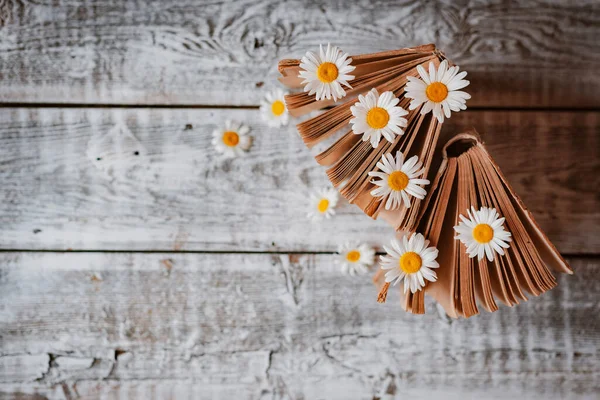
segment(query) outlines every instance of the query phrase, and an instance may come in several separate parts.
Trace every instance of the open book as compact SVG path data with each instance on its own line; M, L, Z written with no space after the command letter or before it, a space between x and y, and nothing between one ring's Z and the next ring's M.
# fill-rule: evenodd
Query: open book
M471 317L479 312L478 303L489 312L498 310L497 300L511 306L527 300L526 293L536 296L556 286L557 282L550 270L571 274L572 270L538 226L484 147L476 131L456 135L443 148L443 160L416 223L409 230L421 233L438 251L437 281L425 283L424 290L404 292L403 308L407 311L418 314L424 313L424 293L429 294L440 304L451 317ZM477 239L477 235L486 235L484 231L477 232L477 225L471 224L466 232L465 224L482 207L491 219L501 216L505 218L492 227L506 226L505 247L496 246L488 253L483 251L476 257L474 253L478 244L476 240L469 247L460 240L461 232L471 234ZM380 299L385 300L389 284L383 284L383 272L378 272L374 279L381 287Z
M373 196L371 192L377 188L369 174L380 170L379 164L385 154L396 154L399 150L405 157L418 156L421 177L426 178L429 170L442 125L443 116L437 118L421 105L403 115L405 120L402 133L390 139L379 141L374 145L351 130L350 125L353 115L352 108L358 105L356 95L366 96L372 88L376 88L375 97L388 91L390 99L398 100L397 106L404 112L410 108L411 99L404 95L408 77L419 78L418 65L424 70L441 67L440 77L446 71L454 77L458 74L458 67L450 67L443 54L431 44L417 47L371 54L351 56L351 63L353 78L349 82L351 87L336 104L335 99L317 99L314 95L304 92L286 95L286 104L291 115L297 117L313 111L328 108L318 115L298 124L298 130L304 142L309 148L337 134L342 134L328 148L316 156L317 163L328 167L327 174L332 183L349 202L357 205L368 215L376 219L381 213L397 230L415 224L422 199L418 197L405 198L391 207L385 198ZM300 88L304 85L300 76L302 60L286 59L279 62L280 81L290 88ZM463 101L454 103L457 110L465 105ZM460 73L458 78L462 79L466 73ZM469 81L462 81L466 87ZM361 96L359 100L369 101Z

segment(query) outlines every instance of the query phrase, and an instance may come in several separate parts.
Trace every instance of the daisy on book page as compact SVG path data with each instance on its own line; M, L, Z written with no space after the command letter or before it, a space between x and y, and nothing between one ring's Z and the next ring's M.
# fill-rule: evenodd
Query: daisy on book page
M425 287L425 281L435 282L437 278L434 269L440 268L436 260L439 251L434 247L429 247L429 241L425 239L423 235L418 233L414 233L409 235L403 235L401 239L393 239L391 242L391 247L383 246L388 255L381 257L381 269L386 270L385 277L386 284L380 293L379 300L384 300L390 284L396 285L398 283L404 281L404 293L410 292L414 293L421 290Z
M404 310L421 315L425 312L424 295L431 295L451 317L470 317L479 313L480 306L490 312L498 310L498 301L512 307L528 299L528 295L537 296L555 287L557 282L551 271L571 274L572 270L545 235L509 184L479 139L477 133L458 134L446 144L443 151L443 159L416 225L410 228L423 233L424 237L439 250L436 260L440 267L436 269L436 282L426 282L422 290L412 291L402 294ZM382 277L379 273L375 278L382 289L387 293Z
M429 74L420 64L417 68L420 78L409 76L405 89L407 98L413 99L410 104L409 109L413 110L424 104L421 109L421 113L425 114L431 111L441 124L444 122L444 116L449 119L452 111L456 112L466 109L466 101L471 97L468 93L459 90L469 85L469 81L463 79L467 74L467 72L458 72L460 67L456 66L448 68L448 62L445 60L440 63L439 68L436 68L433 62L429 62Z
M377 169L382 172L374 171L369 172L368 175L380 179L374 179L370 182L378 186L371 193L372 196L386 199L385 206L386 211L399 208L403 203L406 208L410 208L410 197L415 197L421 200L424 199L427 191L418 185L428 185L430 182L426 179L418 178L425 172L422 168L422 164L415 155L405 162L403 154L397 151L395 159L391 154L382 155L381 162L376 164Z
M477 256L479 262L482 260L485 254L490 262L494 261L494 254L504 255L504 248L508 248L511 240L511 233L505 230L503 225L505 218L500 218L495 208L482 207L477 211L472 207L468 212L469 218L459 214L461 221L454 229L458 234L456 238L460 240L466 247L466 251L471 258Z
M356 68L351 65L352 59L348 57L348 54L342 52L338 47L328 44L325 51L321 44L319 54L308 51L301 61L299 77L303 78L304 90L309 96L316 93L316 100L327 99L332 99L335 101L347 95L342 86L351 87L347 81L354 79L354 75L348 75Z
M362 135L363 142L369 140L373 148L377 148L382 135L388 142L393 143L395 136L404 134L403 127L406 127L408 121L403 117L409 113L402 108L397 106L399 99L394 96L393 92L389 91L385 92L380 96L375 88L364 96L358 95L358 102L350 108L354 118L350 120L354 134Z
M429 173L444 117L449 113L466 109L466 101L470 96L462 90L470 83L464 79L466 72L460 72L433 44L371 54L348 56L343 50L330 45L318 55L308 52L304 58L283 60L279 62L280 81L295 92L284 97L290 115L296 117L323 110L297 125L300 136L309 148L319 144L326 148L316 156L317 162L326 167L327 176L343 197L360 208L372 218L384 218L396 228L401 229L415 224L425 192L422 187L413 185L389 194L383 193L392 186L381 185L383 178L374 181L370 173L382 171L377 165L384 155L400 153L409 160L416 156L421 164L419 177L424 185ZM393 180L397 185L403 185L403 181Z

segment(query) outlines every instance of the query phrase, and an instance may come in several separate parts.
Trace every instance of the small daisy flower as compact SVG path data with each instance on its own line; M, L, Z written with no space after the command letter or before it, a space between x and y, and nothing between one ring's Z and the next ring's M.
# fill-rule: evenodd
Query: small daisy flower
M409 196L413 196L419 199L423 199L427 193L426 190L417 185L427 185L431 182L426 179L417 178L424 173L422 165L417 156L414 156L404 162L404 155L399 151L397 151L395 161L391 153L383 154L381 161L376 164L377 168L383 172L375 171L369 172L367 175L378 178L380 179L370 181L378 187L371 191L371 195L375 197L387 198L385 205L386 210L396 209L400 207L403 200L405 208L410 208L410 201Z
M393 239L389 248L384 246L385 251L389 254L380 257L381 261L381 268L387 271L385 275L385 282L395 285L404 279L404 294L409 290L413 293L423 289L425 285L425 280L432 282L436 282L437 278L434 269L440 267L436 260L439 251L434 247L428 247L429 241L425 239L423 235L418 233L414 233L411 235L405 235L400 239Z
M231 158L238 156L242 156L250 147L252 143L252 137L248 135L250 128L242 124L228 120L225 123L224 128L213 131L213 136L212 143L216 150L226 157Z
M366 274L369 270L369 266L373 265L375 252L371 247L365 244L360 244L353 242L347 242L339 247L338 252L338 256L335 261L340 265L342 274L348 274L351 276Z
M321 44L320 48L319 55L309 51L306 54L301 60L299 77L303 78L304 92L309 92L309 96L316 93L316 100L329 99L336 101L344 97L346 93L342 87L342 84L350 88L348 81L353 80L355 76L347 75L356 68L350 65L352 59L348 57L348 53L343 53L338 47L328 44L325 52Z
M266 94L264 99L261 101L260 110L262 118L270 127L278 127L287 125L289 120L289 116L284 97L288 93L280 89L276 89Z
M337 204L339 196L337 190L333 188L325 188L310 195L310 207L307 216L310 219L314 221L319 221L325 218L330 219L335 213L334 209Z
M444 123L444 116L449 119L452 111L456 112L466 109L466 101L472 97L467 93L459 90L469 85L469 81L462 79L468 74L465 71L458 73L460 67L456 66L448 68L448 62L445 60L440 63L439 69L437 71L433 62L429 63L429 75L421 65L417 66L417 70L422 80L415 77L408 77L408 82L405 87L405 98L413 99L409 106L409 110L413 110L425 103L420 114L425 114L433 110L433 113L440 123Z
M402 117L409 113L401 107L396 106L399 102L398 98L394 96L393 92L387 91L379 95L377 90L373 88L365 96L359 95L358 100L350 109L354 117L350 121L354 134L363 134L362 140L365 141L369 140L373 148L377 147L380 141L382 134L389 142L393 142L396 135L403 135L404 131L400 128L407 126L407 119Z
M460 240L467 248L467 254L472 258L477 256L478 260L482 260L485 254L491 263L494 259L494 252L504 256L504 249L509 247L509 243L511 240L511 233L505 230L503 225L506 218L501 218L495 208L481 207L478 212L471 206L471 211L467 210L469 218L460 215L461 222L453 228L458 234L455 238Z

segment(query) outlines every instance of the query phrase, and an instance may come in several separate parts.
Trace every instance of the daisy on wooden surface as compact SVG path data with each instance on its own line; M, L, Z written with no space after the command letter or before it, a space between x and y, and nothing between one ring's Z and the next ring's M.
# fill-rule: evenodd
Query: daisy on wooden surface
M467 210L469 218L460 215L461 222L453 228L458 234L455 238L460 240L466 247L467 254L472 258L477 256L478 260L482 260L485 254L490 262L494 260L495 252L501 255L505 254L504 249L509 247L509 243L511 240L511 233L504 229L504 217L500 218L499 214L495 208L482 207L477 211L471 206L471 211Z
M394 238L391 242L391 247L383 246L388 255L380 257L382 270L387 270L385 277L386 284L384 287L386 291L390 284L396 285L404 279L404 290L405 294L409 289L413 293L423 289L427 281L435 282L437 279L434 269L440 267L436 260L439 251L434 247L428 247L429 241L425 239L423 235L418 233L414 233L410 235L404 235L399 239Z
M365 141L369 140L373 148L377 147L382 136L390 142L394 141L395 136L404 134L402 128L407 126L407 120L402 117L409 113L401 107L397 106L399 99L390 91L386 91L380 95L374 87L364 96L359 94L358 101L350 109L353 117L350 121L354 134L362 134L362 140Z
M335 260L340 266L342 274L349 274L350 276L361 275L365 274L369 271L369 267L373 265L375 252L372 247L371 247L366 244L360 244L356 242L348 242L341 245L338 250L338 255Z
M284 96L288 93L280 89L276 89L267 93L261 102L260 109L262 119L271 127L278 127L287 125L289 120L289 114L285 103Z
M335 213L334 209L338 201L339 195L336 189L332 188L325 188L310 194L309 205L309 209L307 217L313 221L318 221L331 218Z
M316 93L316 100L329 99L337 100L344 97L346 93L342 87L344 85L351 89L351 85L347 82L354 79L354 76L348 74L356 68L350 65L352 60L347 53L343 53L338 47L328 44L325 52L321 44L319 54L308 51L305 56L301 59L299 77L303 78L304 92L309 92L309 96Z
M391 153L383 154L381 161L376 164L377 168L381 171L372 171L367 174L378 179L374 179L370 182L379 186L370 192L372 196L387 199L385 203L385 209L390 210L399 208L403 200L405 208L410 208L410 200L409 196L413 196L419 199L423 199L427 192L420 185L427 185L431 182L427 179L417 178L424 173L422 165L417 156L414 156L404 162L404 154L397 150L395 160Z
M466 101L472 97L467 93L459 90L469 85L469 81L463 79L468 73L464 71L459 73L459 67L455 66L448 68L448 62L444 59L437 70L433 62L429 62L429 73L420 65L416 67L421 79L414 77L408 77L408 82L405 87L405 98L413 99L408 107L412 111L424 103L421 114L425 114L433 110L433 113L440 123L444 123L444 116L450 119L451 111L457 112L466 109Z
M250 130L249 127L237 122L227 120L222 128L217 129L213 131L213 136L212 143L216 150L224 156L230 158L243 155L250 147L252 143L252 138L248 134Z

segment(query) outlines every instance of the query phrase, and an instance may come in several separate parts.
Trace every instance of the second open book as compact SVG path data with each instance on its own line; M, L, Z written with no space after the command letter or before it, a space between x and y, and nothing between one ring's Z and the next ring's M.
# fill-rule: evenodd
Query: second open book
M572 274L571 269L542 231L507 181L481 142L477 133L473 131L455 136L443 147L443 160L418 219L418 223L408 230L421 233L439 252L437 261L441 267L436 269L437 277L436 282L427 282L423 290L403 293L402 305L405 310L417 314L425 313L424 293L430 295L453 317L471 317L479 312L478 304L490 312L498 310L497 300L511 307L527 299L527 294L536 296L556 286L556 280L550 270ZM482 207L492 208L505 218L505 226L511 237L508 248L502 249L503 253L479 258L469 256L466 245L456 238L456 228L471 210L477 210ZM382 292L379 298L384 300L389 288L383 281L383 274L379 273L374 277Z

